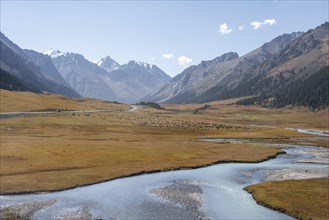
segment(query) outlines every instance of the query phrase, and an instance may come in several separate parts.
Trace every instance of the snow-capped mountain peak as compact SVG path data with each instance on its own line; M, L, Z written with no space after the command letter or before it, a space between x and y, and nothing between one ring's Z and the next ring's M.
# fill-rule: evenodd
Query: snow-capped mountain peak
M128 66L133 66L137 65L145 69L147 69L152 70L154 65L153 65L139 61L131 60L133 61L129 61L128 64Z
M117 70L119 68L120 64L119 64L115 61L109 56L105 56L107 57L101 59L97 61L94 61L95 64L104 69L108 72L110 72L114 70Z
M137 64L146 68L152 66L152 65L139 61L136 61L136 65Z
M60 56L67 54L58 50L57 50L52 49L48 51L43 54L50 56L52 58L56 58Z

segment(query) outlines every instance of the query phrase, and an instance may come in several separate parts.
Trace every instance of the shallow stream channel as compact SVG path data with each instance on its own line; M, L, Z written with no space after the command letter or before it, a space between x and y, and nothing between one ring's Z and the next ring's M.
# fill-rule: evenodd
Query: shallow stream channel
M289 216L258 205L249 193L243 190L245 186L266 181L320 177L328 177L329 167L329 149L311 146L284 145L278 145L287 153L280 155L274 159L259 163L232 163L220 164L192 170L182 170L150 174L118 179L111 181L64 191L49 193L20 195L0 196L0 213L10 212L29 219L167 219L290 219L294 219ZM238 139L202 139L201 141L227 141L244 144L259 144L265 147L276 145L264 143L245 143Z

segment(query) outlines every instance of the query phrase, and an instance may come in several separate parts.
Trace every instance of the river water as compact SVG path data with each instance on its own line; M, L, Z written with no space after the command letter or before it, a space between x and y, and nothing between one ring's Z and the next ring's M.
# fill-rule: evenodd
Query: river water
M267 173L288 169L303 171L322 170L329 171L329 160L320 163L308 162L318 155L329 154L329 149L310 146L283 145L283 149L286 153L266 162L258 163L234 163L220 164L192 170L184 170L142 175L138 176L119 179L107 182L59 192L38 194L7 196L0 196L0 208L19 206L19 211L29 210L31 219L82 219L83 217L95 219L128 219L195 218L191 212L178 203L164 199L152 193L152 189L167 186L180 181L187 181L196 185L202 190L201 197L201 205L198 211L208 218L215 219L292 219L291 217L256 204L251 195L243 190L244 186L266 181ZM48 201L47 205L40 205L39 201ZM24 204L34 204L32 207Z

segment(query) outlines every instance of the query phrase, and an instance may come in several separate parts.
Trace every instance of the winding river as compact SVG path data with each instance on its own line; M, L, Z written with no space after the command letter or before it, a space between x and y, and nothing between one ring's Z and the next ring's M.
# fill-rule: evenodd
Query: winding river
M243 190L245 186L270 180L293 179L297 176L301 177L305 174L314 174L318 177L328 177L329 163L329 149L311 146L281 145L286 154L281 155L274 159L259 163L236 163L220 164L192 170L183 170L149 174L119 179L107 182L54 193L7 196L0 196L0 210L9 207L17 207L18 212L27 211L32 219L144 219L157 219L162 218L171 219L189 219L193 218L206 219L291 219L291 217L256 204L251 195ZM166 189L165 193L169 193L172 188L172 199L160 193L154 193L160 189ZM175 199L179 193L185 194L186 200L182 201ZM222 139L211 139L210 141L223 141ZM197 191L184 188L201 189ZM272 144L264 144L265 148ZM189 206L192 202L197 206ZM189 209L194 207L194 210ZM209 139L202 140L209 141Z

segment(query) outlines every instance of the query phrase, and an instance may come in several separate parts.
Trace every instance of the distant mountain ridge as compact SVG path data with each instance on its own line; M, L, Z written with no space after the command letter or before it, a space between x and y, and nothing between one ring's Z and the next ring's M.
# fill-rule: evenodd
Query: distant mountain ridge
M50 57L54 65L65 81L68 84L76 91L83 96L86 97L96 98L111 101L118 100L118 98L114 92L105 82L100 79L99 75L106 74L106 71L100 68L95 64L85 59L83 55L74 53L64 53L57 50L52 50L44 53Z
M135 103L148 94L160 88L171 80L171 77L155 65L151 65L147 63L135 61L130 61L126 64L120 65L109 57L105 57L96 63L108 73L106 74L100 74L99 77L111 87L115 92L119 98L122 102L131 103Z
M262 102L264 105L278 91L288 86L290 82L306 76L310 76L326 66L328 66L329 50L329 36L328 32L329 22L326 23L305 33L301 32L295 32L291 34L284 34L243 56L239 57L234 53L225 54L211 61L203 61L198 65L189 67L180 74L173 78L171 82L155 92L145 97L143 100L148 101L164 103L200 103L223 99L247 96L256 96L265 98ZM230 54L229 59L224 58Z
M118 69L113 71L108 74L112 81L110 83L113 88L117 88L119 92L126 101L126 102L133 103L138 102L142 98L152 92L160 88L172 79L168 75L155 65L151 65L146 63L134 61L129 61L127 64L121 65Z
M129 103L134 103L138 101L147 94L159 88L172 79L156 66L141 62L131 61L127 64L121 65L108 56L96 62L91 62L84 58L82 54L67 53L56 50L49 50L44 55L48 55L51 59L58 71L69 85L76 91L83 96L98 98L106 100L114 100Z

